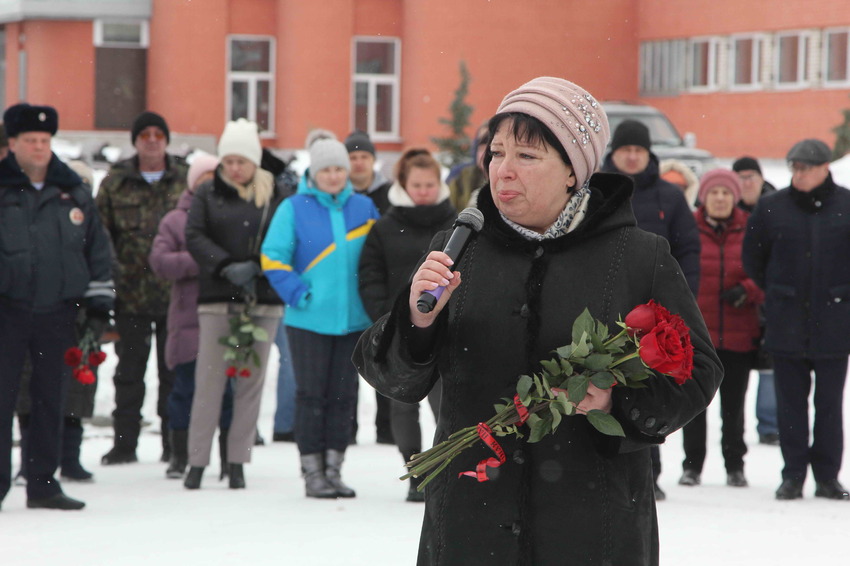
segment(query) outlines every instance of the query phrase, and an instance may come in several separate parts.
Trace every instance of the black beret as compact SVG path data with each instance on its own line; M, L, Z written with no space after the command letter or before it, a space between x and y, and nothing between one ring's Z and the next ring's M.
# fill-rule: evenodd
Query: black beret
M25 103L20 103L7 108L4 113L3 120L6 130L6 134L9 138L13 138L24 132L46 132L54 136L58 129L58 114L54 107L46 106L35 106Z

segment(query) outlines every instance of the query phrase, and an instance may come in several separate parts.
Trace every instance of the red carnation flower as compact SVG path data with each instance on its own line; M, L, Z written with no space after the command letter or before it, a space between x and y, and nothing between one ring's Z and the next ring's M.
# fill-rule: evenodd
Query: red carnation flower
M95 376L88 366L84 365L84 366L74 369L73 374L74 378L84 385L89 385L95 383Z
M242 377L247 378L251 376L251 372L248 368L244 368L239 372L239 376Z
M64 363L69 366L75 367L81 364L83 356L83 353L81 349L75 346L67 349L64 354Z
M229 379L230 378L236 377L237 373L237 368L234 366L229 366L226 370L226 375Z
M88 364L93 367L96 367L103 363L106 358L106 354L102 351L98 350L90 353L88 357Z

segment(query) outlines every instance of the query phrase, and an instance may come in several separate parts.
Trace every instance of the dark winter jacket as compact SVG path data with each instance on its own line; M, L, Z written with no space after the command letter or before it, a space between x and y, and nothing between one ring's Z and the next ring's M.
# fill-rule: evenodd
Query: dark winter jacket
M649 163L644 171L633 177L635 188L632 200L632 205L638 228L664 237L669 242L672 255L678 261L693 294L697 295L699 284L699 237L691 210L680 188L660 178L658 157L651 153ZM605 159L602 170L607 172L618 173L610 153Z
M764 180L760 194L759 199L763 198L763 197L776 192L777 190L772 184ZM748 205L742 200L738 202L737 206L748 213L752 213L756 205ZM759 202L757 200L756 204Z
M276 210L284 197L284 188L276 183L268 207L261 208L241 198L234 187L222 179L219 166L213 180L204 183L198 187L189 210L186 228L186 241L187 249L200 267L200 286L199 303L240 302L244 300L243 289L234 285L221 274L221 269L231 263L251 260L260 265L260 247ZM270 285L266 277L261 272L256 281L256 295L258 304L281 305L282 301Z
M449 199L433 206L392 207L372 228L366 239L359 261L359 291L366 311L373 321L391 310L396 295L407 284L414 269L427 252L432 239L436 233L450 228L457 214Z
M363 333L354 355L354 363L367 381L385 395L404 402L419 402L437 379L442 379L443 395L434 443L445 440L449 434L490 418L499 399L513 394L519 376L539 369L539 360L550 358L552 350L571 341L571 324L585 308L616 331L615 322L637 305L654 299L685 318L695 347L694 379L679 387L670 377L653 376L645 389L614 388L612 413L626 429L627 438L622 441L600 435L582 416L564 418L556 433L533 445L513 437L498 438L508 456L505 465L488 472L492 480L482 483L457 475L493 454L480 444L459 455L426 489L426 508L418 564L443 566L506 565L562 566L566 564L634 566L658 565L658 537L649 449L706 408L722 379L722 370L695 301L665 239L637 229L630 204L632 182L619 175L596 174L591 178L592 194L588 214L576 230L557 239L527 241L501 219L486 185L477 203L484 216L484 226L457 266L464 279L435 323L437 336L432 356L425 362L413 362L408 347L410 320L407 296L403 293L390 312ZM436 237L430 249L442 249L449 232Z
M392 181L387 180L385 176L380 172L376 171L371 185L364 191L357 190L358 193L369 197L382 216L390 207L388 195L390 187L394 184Z
M112 260L108 239L90 194L77 174L54 155L49 162L44 187L37 191L20 168L12 152L0 164L0 299L12 302L23 308L47 311L64 302L73 301L107 311L113 307L115 294L112 278Z
M775 355L797 358L838 358L850 355L850 221L850 191L835 184L830 175L824 183L810 193L804 193L791 187L761 198L749 220L743 249L745 270L765 292L765 350Z
M110 234L117 258L120 271L116 274L117 312L125 314L140 314L154 316L165 316L168 306L170 283L154 274L149 265L148 258L153 240L162 217L176 206L179 197L186 188L187 167L183 161L167 154L165 173L159 181L151 185L141 176L137 156L120 162L113 166L101 183L96 198L97 206L104 224Z
M189 209L194 195L188 188L181 196L176 208L165 215L160 223L157 235L154 239L149 259L150 265L156 275L172 282L167 321L167 339L165 349L165 360L168 367L172 369L177 365L193 361L198 356L199 326L197 309L199 290L199 267L186 248L185 231Z
M721 225L722 229L717 229L707 222L704 204L694 214L700 234L701 246L700 283L698 303L715 348L737 352L757 351L760 334L758 307L764 300L764 293L744 272L741 253L748 214L741 209L735 208L731 218ZM722 293L740 285L746 293L746 298L742 306L736 307L722 297Z

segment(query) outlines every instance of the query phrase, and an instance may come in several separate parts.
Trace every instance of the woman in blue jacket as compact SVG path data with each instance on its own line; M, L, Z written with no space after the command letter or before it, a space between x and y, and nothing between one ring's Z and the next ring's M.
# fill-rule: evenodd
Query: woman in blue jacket
M354 497L356 493L341 481L340 470L351 434L358 389L358 375L350 360L359 336L371 323L359 296L357 278L359 257L367 234L379 215L371 200L356 193L348 179L349 159L345 145L335 140L320 140L310 147L311 166L301 181L297 193L283 202L275 214L262 248L262 266L269 281L288 306L285 316L297 386L295 436L299 449L307 496L321 498Z

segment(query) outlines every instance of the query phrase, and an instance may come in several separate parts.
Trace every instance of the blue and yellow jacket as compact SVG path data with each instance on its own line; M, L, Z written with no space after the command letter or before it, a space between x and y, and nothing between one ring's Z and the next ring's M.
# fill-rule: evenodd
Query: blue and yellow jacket
M262 246L262 267L269 281L280 296L288 305L285 316L285 325L327 335L343 335L366 329L372 323L362 304L358 290L358 262L367 234L380 215L369 197L357 194L349 182L343 191L335 196L319 191L305 174L300 181L297 193L287 199L278 207Z

